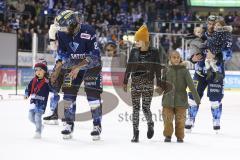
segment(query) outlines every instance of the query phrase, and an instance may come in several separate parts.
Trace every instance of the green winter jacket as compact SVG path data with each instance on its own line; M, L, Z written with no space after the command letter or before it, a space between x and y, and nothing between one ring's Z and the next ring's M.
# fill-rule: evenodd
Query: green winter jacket
M200 98L194 86L192 78L187 68L183 65L170 65L165 71L163 78L163 79L172 84L172 90L166 93L164 93L162 100L162 106L165 107L189 107L188 102L188 98L186 88L187 90L187 86L190 89L197 104L200 104Z

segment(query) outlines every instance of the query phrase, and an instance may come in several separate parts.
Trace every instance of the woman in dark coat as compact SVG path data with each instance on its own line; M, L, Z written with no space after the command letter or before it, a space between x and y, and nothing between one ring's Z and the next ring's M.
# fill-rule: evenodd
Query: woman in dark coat
M132 141L133 142L139 142L139 114L141 105L140 100L142 97L142 107L144 115L147 121L148 127L147 137L150 139L154 136L154 123L152 119L152 113L150 107L154 89L154 76L157 80L157 86L160 86L161 75L161 71L160 58L161 56L158 50L153 48L149 47L149 35L147 27L144 24L135 34L136 48L132 49L130 54L126 70L124 79L123 86L124 91L127 91L127 86L130 75L132 80L131 85L131 94L133 109L133 131L134 135Z

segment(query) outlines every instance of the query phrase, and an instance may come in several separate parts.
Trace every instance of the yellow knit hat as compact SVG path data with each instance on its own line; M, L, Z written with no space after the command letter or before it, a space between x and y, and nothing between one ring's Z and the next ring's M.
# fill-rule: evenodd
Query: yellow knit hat
M148 29L146 25L142 25L135 34L135 41L136 41L140 40L145 42L149 42L149 34Z

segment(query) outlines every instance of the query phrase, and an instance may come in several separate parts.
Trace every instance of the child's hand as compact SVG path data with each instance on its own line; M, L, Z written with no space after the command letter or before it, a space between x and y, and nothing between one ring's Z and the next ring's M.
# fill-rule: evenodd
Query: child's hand
M214 59L215 57L214 53L213 55L212 53L208 48L207 53L206 59Z

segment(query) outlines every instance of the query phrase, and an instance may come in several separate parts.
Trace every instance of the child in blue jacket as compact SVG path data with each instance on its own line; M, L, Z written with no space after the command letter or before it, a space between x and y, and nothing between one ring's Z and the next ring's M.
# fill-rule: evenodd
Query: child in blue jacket
M25 99L30 98L29 119L31 122L35 124L36 128L36 132L34 138L38 138L37 139L41 138L42 126L42 115L45 111L47 103L49 93L50 89L49 84L47 77L47 67L46 63L40 62L38 63L36 63L34 67L35 72L35 76L30 82L27 87L25 91Z

